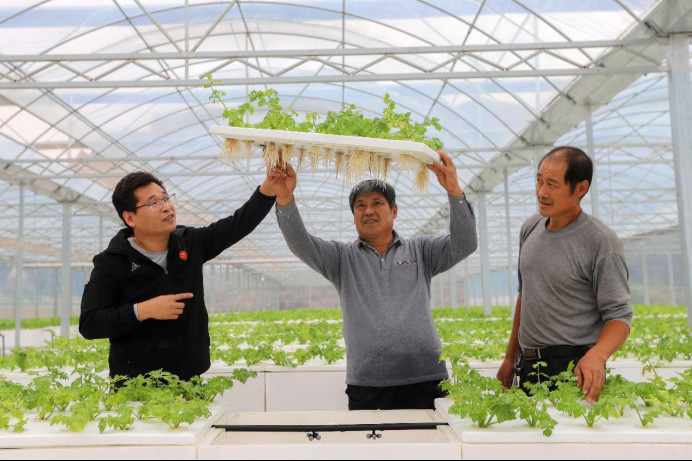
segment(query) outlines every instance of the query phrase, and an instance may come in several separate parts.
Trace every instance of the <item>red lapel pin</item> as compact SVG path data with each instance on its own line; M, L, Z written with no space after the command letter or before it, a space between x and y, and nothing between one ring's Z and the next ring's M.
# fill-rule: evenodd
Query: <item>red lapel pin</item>
M179 253L179 258L184 261L186 261L188 258L188 254L185 250L181 250Z

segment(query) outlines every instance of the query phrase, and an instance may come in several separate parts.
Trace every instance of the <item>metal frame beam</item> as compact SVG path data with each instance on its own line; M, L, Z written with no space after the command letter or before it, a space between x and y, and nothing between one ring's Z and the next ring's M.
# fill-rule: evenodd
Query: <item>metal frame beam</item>
M439 46L395 47L306 49L288 50L240 50L191 52L104 53L43 54L39 55L21 54L0 54L0 63L37 62L49 62L53 63L66 62L114 61L167 60L199 60L263 58L346 57L350 56L389 55L457 54L540 50L541 51L566 50L592 48L617 48L624 49L628 47L645 46L656 44L666 44L666 38L638 39L546 42L530 43L509 43Z
M689 34L676 34L671 36L670 41L669 61L671 65L671 70L669 74L669 93L672 137L675 162L676 187L685 285L685 301L687 306L688 320L688 326L692 329L692 186L689 180L692 175L692 134L689 129L692 125L692 81L690 75L690 41Z
M496 79L503 78L532 78L607 75L639 75L653 73L664 73L669 71L668 66L644 66L642 67L595 67L585 68L481 71L445 72L423 71L419 73L357 74L255 77L218 80L214 86L278 85L323 83L400 81ZM99 80L69 81L53 81L15 82L0 81L0 90L50 89L136 88L198 88L201 83L201 79L169 79L167 80L121 80L103 81Z

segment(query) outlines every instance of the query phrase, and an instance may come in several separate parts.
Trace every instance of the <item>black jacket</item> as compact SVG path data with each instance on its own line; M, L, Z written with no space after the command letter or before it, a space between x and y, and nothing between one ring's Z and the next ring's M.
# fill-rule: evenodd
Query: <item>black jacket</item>
M107 249L93 258L94 268L83 293L78 331L87 339L109 338L111 344L109 357L110 375L135 376L159 369L171 372L185 380L205 372L210 366L208 319L203 290L203 263L215 257L253 231L269 212L275 200L260 193L258 189L246 203L231 216L220 220L206 227L198 228L179 226L171 233L167 261L167 271L133 248L127 239L133 236L132 228L122 229L111 241ZM133 305L161 295L182 293L191 292L195 297L183 301L187 305L178 320L161 320L149 319L139 323L134 313Z

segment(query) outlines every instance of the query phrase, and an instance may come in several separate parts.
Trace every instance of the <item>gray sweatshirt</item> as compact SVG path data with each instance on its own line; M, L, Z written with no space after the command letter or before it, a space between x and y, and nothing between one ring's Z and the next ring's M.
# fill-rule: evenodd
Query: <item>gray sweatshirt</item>
M448 270L477 249L475 219L471 205L463 197L450 197L450 236L424 236L404 240L394 231L394 241L382 257L373 247L359 239L350 243L325 241L309 234L294 202L284 207L277 206L277 217L280 228L291 251L309 266L321 274L333 284L340 297L344 320L344 336L347 353L347 384L374 387L400 386L448 378L445 363L440 361L441 343L434 324L430 308L430 285L432 276Z
M520 241L519 274L519 296L521 300L521 313L519 335L519 343L522 348L540 348L556 345L587 345L596 343L603 327L608 321L619 320L630 326L633 312L629 304L628 272L621 243L614 232L597 219L583 212L576 220L562 229L549 230L545 227L547 218L535 216L527 220L522 227Z

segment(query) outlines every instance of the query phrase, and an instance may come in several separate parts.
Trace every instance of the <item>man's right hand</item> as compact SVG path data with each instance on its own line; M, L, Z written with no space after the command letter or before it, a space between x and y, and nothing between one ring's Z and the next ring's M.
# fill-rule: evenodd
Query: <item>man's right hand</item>
M293 201L297 180L295 171L290 164L285 164L285 168L278 167L268 172L268 176L269 182L276 196L277 205L281 206L285 206L289 204Z
M173 320L178 319L183 312L185 305L182 300L193 298L193 293L180 293L178 294L164 295L153 298L149 300L138 303L138 314L140 322L148 319L165 320Z
M509 389L512 385L515 376L514 361L507 357L506 357L502 363L499 369L497 374L497 378L502 384L505 389Z

